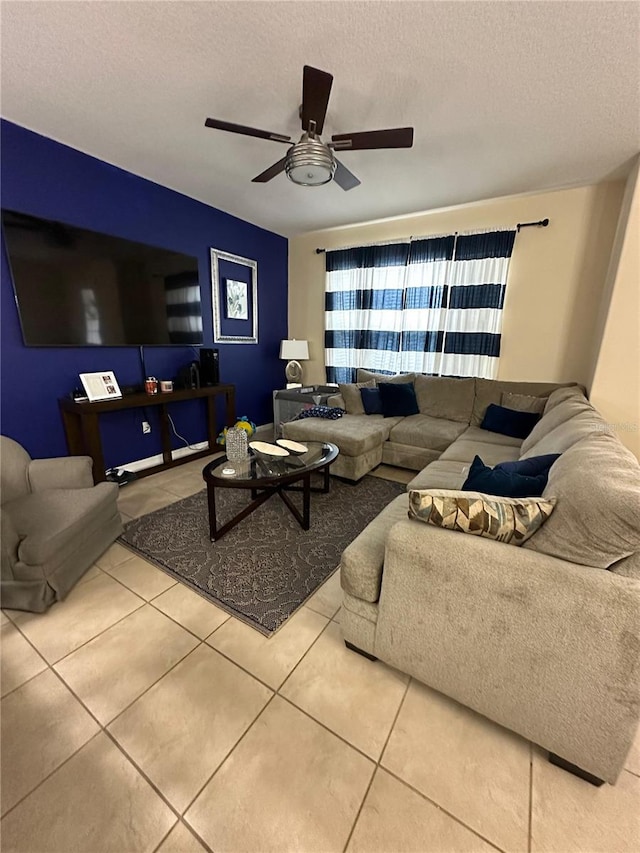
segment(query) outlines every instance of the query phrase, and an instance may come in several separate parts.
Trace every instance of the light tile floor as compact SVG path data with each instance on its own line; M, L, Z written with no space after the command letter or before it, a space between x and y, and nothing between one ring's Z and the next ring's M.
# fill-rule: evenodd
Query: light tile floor
M64 601L42 616L7 610L1 620L2 850L29 853L200 853L204 851L398 853L437 853L499 850L538 853L621 853L640 850L640 740L617 784L597 789L549 764L542 750L385 665L368 661L345 649L339 630L340 585L337 573L269 640L115 543ZM119 502L126 521L202 489L201 460L124 487ZM412 474L381 466L377 474L405 482Z

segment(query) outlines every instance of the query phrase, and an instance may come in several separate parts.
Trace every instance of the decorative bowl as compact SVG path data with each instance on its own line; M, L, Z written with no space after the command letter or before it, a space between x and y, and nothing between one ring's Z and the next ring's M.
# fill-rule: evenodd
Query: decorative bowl
M286 439L277 439L276 444L285 449L293 455L301 455L308 452L308 447L305 445L295 441Z
M249 443L249 446L258 456L270 459L281 458L289 456L289 451L282 447L262 441L254 441Z

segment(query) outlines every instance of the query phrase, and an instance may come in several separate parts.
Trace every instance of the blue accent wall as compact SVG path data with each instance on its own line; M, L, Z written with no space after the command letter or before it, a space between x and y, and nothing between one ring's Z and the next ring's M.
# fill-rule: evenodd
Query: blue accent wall
M283 366L278 357L280 340L287 337L288 241L283 237L4 120L1 124L1 203L6 208L189 254L198 257L204 329L204 346L213 346L212 300L209 249L215 248L258 261L258 344L219 344L221 381L235 384L238 416L246 415L258 424L272 421L272 390L283 385ZM78 373L113 370L121 387L141 383L142 376L137 347L24 347L4 241L1 262L1 349L1 432L20 442L33 457L67 455L64 432L56 401L79 385ZM132 410L100 416L106 466L110 467L160 453L159 425L153 407L148 408L153 433L141 435L142 410ZM180 367L198 356L191 347L144 347L147 372L159 378L172 378ZM169 407L177 430L192 444L206 439L204 404L196 401ZM224 425L223 407L218 408L219 428ZM173 446L185 446L176 439Z

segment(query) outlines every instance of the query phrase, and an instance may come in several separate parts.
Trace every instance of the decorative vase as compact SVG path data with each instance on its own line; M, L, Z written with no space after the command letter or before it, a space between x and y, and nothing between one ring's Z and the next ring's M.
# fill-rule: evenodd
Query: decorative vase
M235 426L228 428L226 436L226 455L228 460L232 462L239 462L245 460L248 455L248 439L247 430Z

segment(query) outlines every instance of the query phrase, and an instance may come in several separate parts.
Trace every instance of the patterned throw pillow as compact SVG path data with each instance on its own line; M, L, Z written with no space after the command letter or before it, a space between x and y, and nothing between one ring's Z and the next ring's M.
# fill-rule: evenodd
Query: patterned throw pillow
M319 418L336 420L340 418L345 414L345 410L339 407L317 406L312 406L300 412L292 421L309 418Z
M499 498L480 493L445 490L411 490L409 494L409 517L438 527L484 537L515 545L521 545L535 533L550 516L556 503L556 498Z

